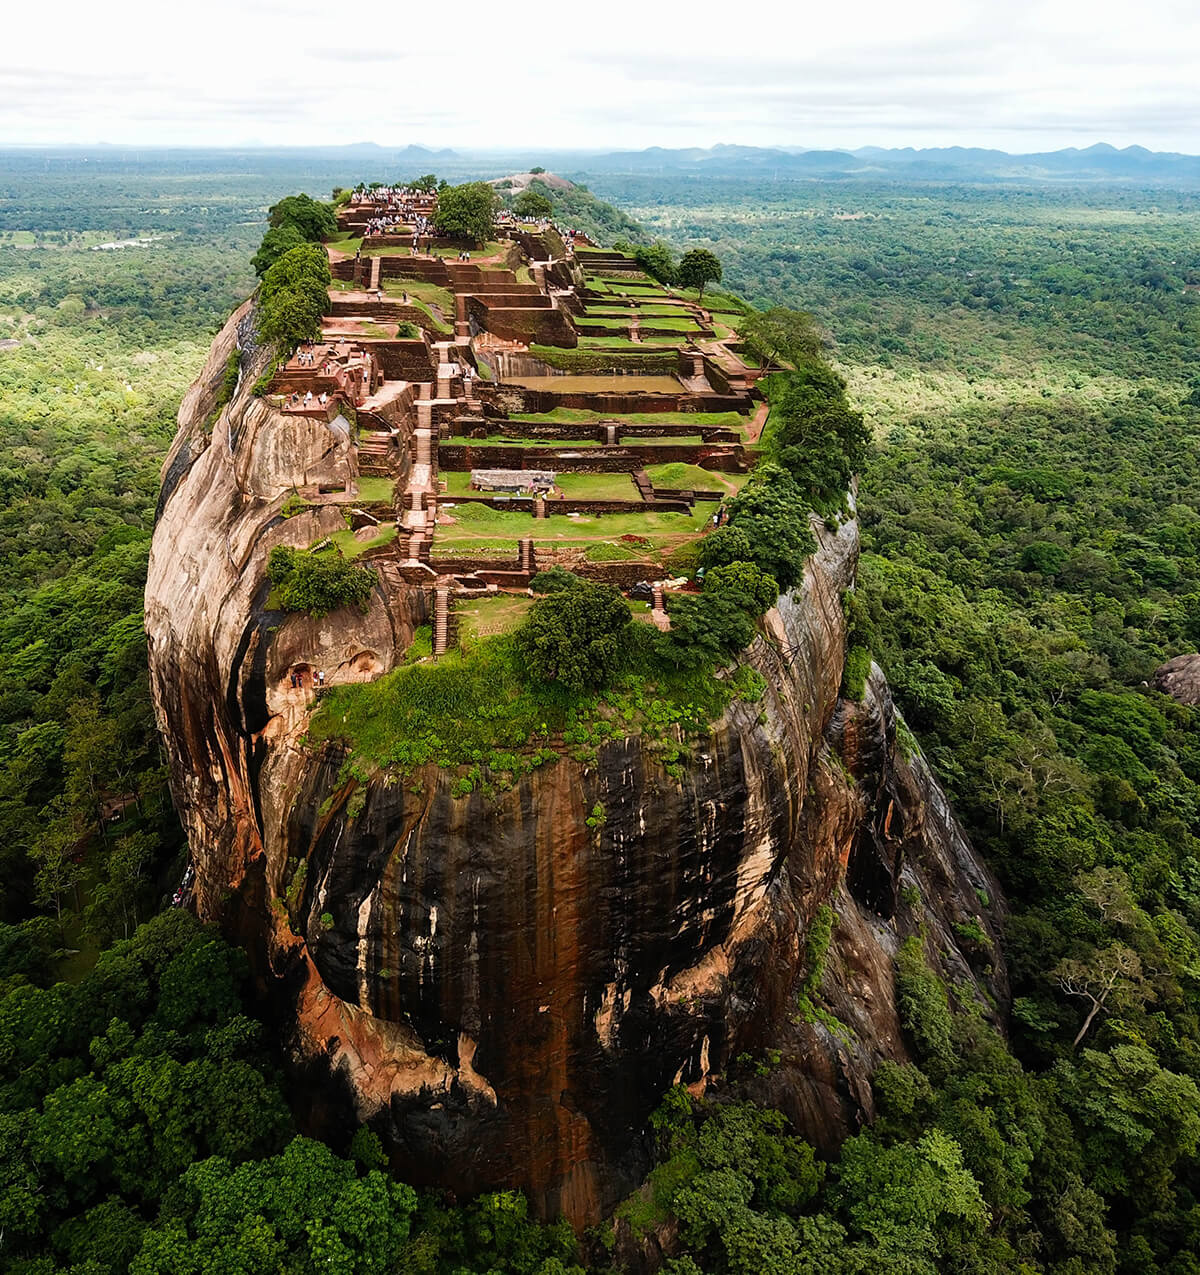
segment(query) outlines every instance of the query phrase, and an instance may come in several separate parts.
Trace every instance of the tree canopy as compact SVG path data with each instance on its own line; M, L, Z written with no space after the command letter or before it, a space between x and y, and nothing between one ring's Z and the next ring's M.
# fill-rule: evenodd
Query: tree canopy
M575 585L547 593L537 601L516 634L517 645L533 676L545 681L556 681L574 689L603 685L620 663L624 651L622 636L631 621L630 612L620 592L611 586L581 580Z
M679 262L677 270L677 280L681 287L698 289L701 301L705 287L708 283L719 282L722 278L722 267L720 261L711 250L697 248L685 252Z
M434 216L434 223L440 234L454 238L460 238L482 245L492 237L496 212L500 205L500 197L492 186L484 182L473 182L440 190Z

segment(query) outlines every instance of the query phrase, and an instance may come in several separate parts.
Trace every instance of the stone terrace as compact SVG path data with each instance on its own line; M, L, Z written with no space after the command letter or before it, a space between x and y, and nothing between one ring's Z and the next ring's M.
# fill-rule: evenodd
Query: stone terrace
M322 340L280 368L269 390L282 410L355 425L353 476L342 493L300 493L305 499L349 501L359 555L431 592L435 656L453 640L455 598L503 590L524 591L535 572L555 563L653 600L653 621L664 625L663 584L683 575L701 535L720 521L722 502L737 491L752 466L766 411L756 384L761 373L738 356L735 312L706 307L647 278L632 259L545 222L499 220L487 252L457 261L459 246L433 232L434 197L371 191L338 211L339 237L328 245L334 280Z

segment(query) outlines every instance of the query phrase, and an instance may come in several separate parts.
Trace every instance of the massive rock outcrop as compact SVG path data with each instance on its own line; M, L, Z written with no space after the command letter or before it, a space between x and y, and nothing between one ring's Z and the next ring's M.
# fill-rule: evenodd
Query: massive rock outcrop
M146 606L154 692L196 870L196 908L245 945L308 1092L309 1125L324 1132L367 1118L410 1179L450 1184L461 1193L504 1184L528 1189L538 1210L592 1221L637 1182L647 1166L646 1120L665 1088L678 1080L700 1088L743 1049L779 1048L770 1093L814 1140L829 1146L870 1114L869 1074L879 1058L905 1056L892 987L892 956L903 937L924 927L929 955L991 1012L1007 994L995 929L999 891L969 847L920 755L897 747L897 720L881 675L873 672L861 703L839 698L845 640L841 593L853 583L858 527L813 525L821 543L799 588L780 599L744 657L767 681L760 703L735 702L670 774L636 735L603 745L593 765L564 758L495 795L454 796L454 777L429 766L407 776L357 774L337 745L307 746L308 697L289 680L296 667L322 667L331 682L368 679L396 665L425 614L426 596L386 569L366 612L340 611L319 622L267 610L266 558L274 544L306 545L341 523L333 508L282 516L287 493L337 462L325 427L283 417L246 392L256 361L246 353L239 392L217 412L219 384L245 315L239 311L218 337L206 369L182 405L150 561ZM803 1013L797 997L809 925L826 904L837 914L820 993L831 1017ZM969 922L988 936L977 952L965 950L954 926Z

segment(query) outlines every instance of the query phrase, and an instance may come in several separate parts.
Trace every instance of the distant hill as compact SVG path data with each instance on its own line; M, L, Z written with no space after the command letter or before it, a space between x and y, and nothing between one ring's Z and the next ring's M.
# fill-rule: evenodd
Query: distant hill
M556 150L495 150L381 146L371 141L338 146L294 148L239 146L223 148L153 148L101 144L88 147L18 148L0 150L0 168L34 171L40 166L83 171L218 171L262 173L302 167L317 186L330 179L401 180L431 171L453 182L508 174L528 181L535 166L585 182L589 176L651 175L778 179L888 180L951 182L1047 181L1116 182L1193 187L1200 185L1200 156L1152 151L1138 145L1119 149L1107 144L1022 154L976 147L820 149L731 145L610 151Z
M584 173L685 174L739 177L759 176L783 178L823 177L864 178L893 175L904 179L994 181L1019 180L1147 181L1189 185L1200 184L1200 156L1155 152L1139 146L1118 149L1106 143L1089 147L1016 155L993 149L956 147L919 149L867 147L852 151L719 145L709 148L651 149L579 156L578 169ZM558 168L569 167L559 158Z

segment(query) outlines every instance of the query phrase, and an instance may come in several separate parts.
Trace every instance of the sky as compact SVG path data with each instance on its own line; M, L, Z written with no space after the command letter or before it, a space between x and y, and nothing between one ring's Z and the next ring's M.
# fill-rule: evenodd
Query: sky
M349 7L310 0L217 0L177 6L163 0L57 0L49 10L30 4L6 6L0 58L0 145L332 145L371 141L387 146L617 149L726 143L807 147L980 145L1022 152L1105 142L1200 154L1200 4L1195 0L856 0L850 4L796 0L694 1L620 0L509 6L466 0L442 7L392 3Z

